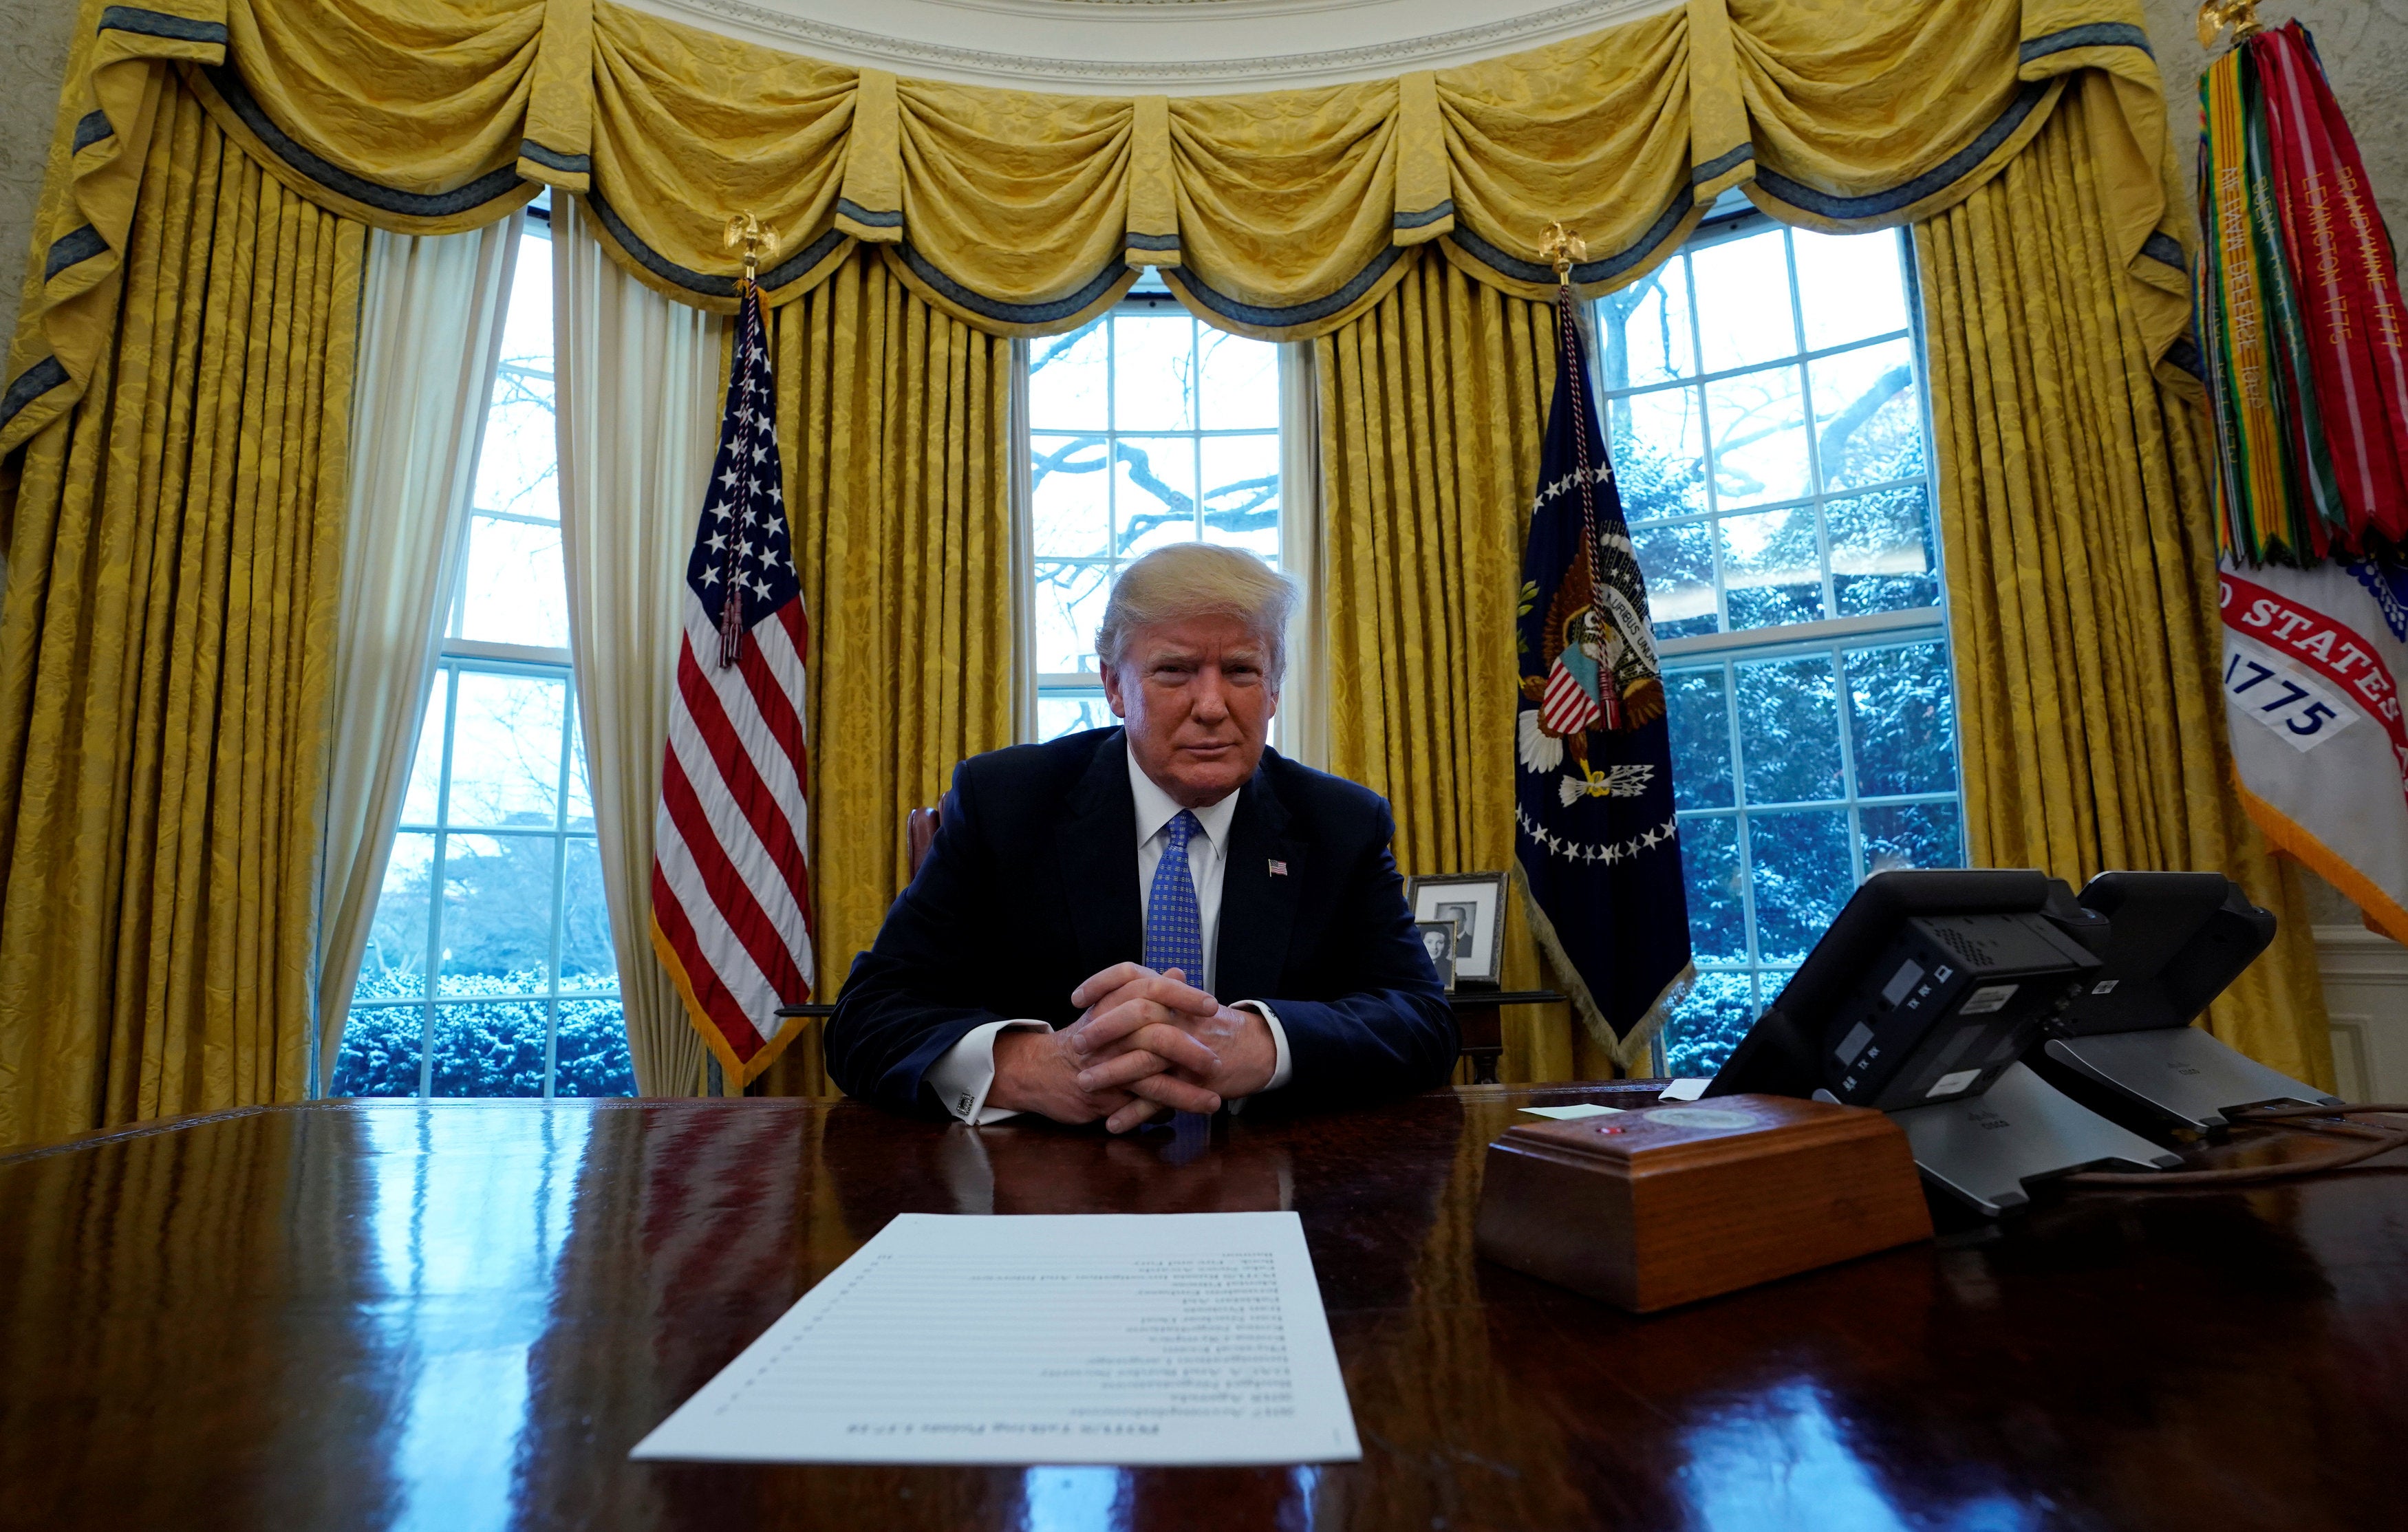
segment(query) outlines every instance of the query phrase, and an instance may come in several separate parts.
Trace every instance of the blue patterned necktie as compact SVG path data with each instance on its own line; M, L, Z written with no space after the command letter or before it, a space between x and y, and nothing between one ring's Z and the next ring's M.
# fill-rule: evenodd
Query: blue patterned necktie
M1183 809L1168 825L1168 842L1152 881L1147 909L1144 951L1145 966L1158 972L1179 967L1189 984L1201 987L1204 981L1200 915L1187 852L1190 840L1203 830L1194 813Z

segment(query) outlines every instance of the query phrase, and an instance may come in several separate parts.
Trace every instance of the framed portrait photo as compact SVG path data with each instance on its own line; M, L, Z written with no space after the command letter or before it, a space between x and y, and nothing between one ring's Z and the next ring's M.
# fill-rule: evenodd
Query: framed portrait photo
M1454 971L1448 987L1466 981L1489 985L1498 981L1501 960L1501 939L1507 873L1499 872L1418 876L1408 880L1407 895L1417 926L1423 923L1454 921L1458 927Z
M1461 926L1457 921L1450 919L1442 921L1415 921L1416 931L1444 987L1451 992L1455 988L1456 951L1460 941Z

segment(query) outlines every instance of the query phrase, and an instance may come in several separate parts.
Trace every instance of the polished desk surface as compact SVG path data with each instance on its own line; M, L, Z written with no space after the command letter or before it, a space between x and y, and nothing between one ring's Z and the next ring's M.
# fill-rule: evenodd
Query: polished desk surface
M2050 1194L2004 1228L1956 1221L1921 1244L1642 1320L1477 1260L1471 1243L1483 1151L1526 1104L1649 1099L1646 1087L1463 1088L1342 1116L1195 1121L1124 1141L1049 1127L943 1128L826 1101L322 1104L219 1114L0 1159L0 1524L12 1527L550 1527L1308 1528L2280 1528L2401 1526L2408 1484L2408 1176L2397 1153L2323 1181L2244 1192ZM772 1468L628 1463L627 1449L896 1213L1279 1209L1301 1213L1366 1453L1360 1464L1256 1469Z

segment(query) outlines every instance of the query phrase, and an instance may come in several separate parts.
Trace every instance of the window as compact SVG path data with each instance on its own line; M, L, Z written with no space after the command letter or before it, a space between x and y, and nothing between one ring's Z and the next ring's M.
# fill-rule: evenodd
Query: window
M1029 438L1039 739L1112 723L1101 688L1093 641L1113 580L1122 564L1168 543L1200 539L1243 548L1278 566L1281 552L1280 382L1277 347L1204 326L1162 294L1159 300L1138 297L1073 334L1032 341L1029 346Z
M337 1095L553 1096L631 1095L634 1090L567 649L566 587L560 543L553 402L551 256L548 224L536 213L523 222L499 366L481 442L460 580L448 602L443 649L337 1068Z
M1713 225L1647 279L1597 301L1599 390L1626 510L1645 576L1664 666L1691 923L1700 981L1664 1029L1665 1064L1676 1075L1711 1074L1813 945L1858 881L1879 869L1963 865L1955 705L1933 532L1926 421L1913 315L1912 257L1903 231L1843 237L1788 229L1751 214Z

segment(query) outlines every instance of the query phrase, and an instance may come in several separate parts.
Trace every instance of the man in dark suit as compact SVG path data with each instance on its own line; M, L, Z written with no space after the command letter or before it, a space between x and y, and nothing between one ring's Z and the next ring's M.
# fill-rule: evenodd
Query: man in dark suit
M1183 543L1129 565L1114 587L1096 642L1107 698L1125 725L983 754L960 765L928 857L849 977L826 1032L827 1068L852 1095L982 1124L1025 1111L1123 1132L1167 1110L1210 1111L1261 1096L1312 1107L1368 1101L1438 1086L1448 1078L1459 1043L1452 1013L1402 897L1386 804L1369 790L1285 760L1264 745L1279 690L1293 587L1250 554Z

